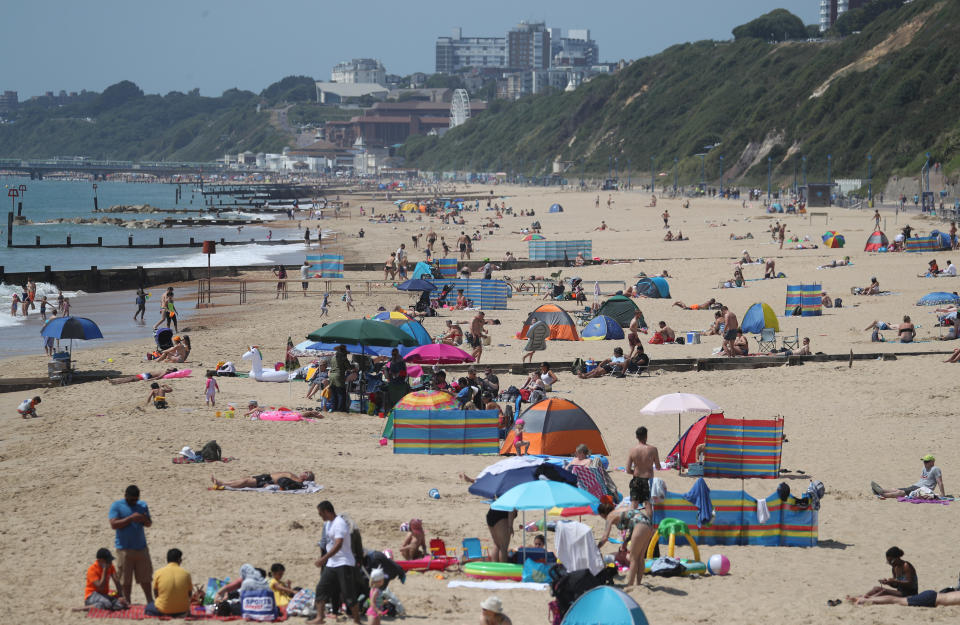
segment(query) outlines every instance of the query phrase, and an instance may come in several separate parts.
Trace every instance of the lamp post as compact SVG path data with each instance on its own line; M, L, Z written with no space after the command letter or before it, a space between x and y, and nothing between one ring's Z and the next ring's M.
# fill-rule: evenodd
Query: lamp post
M772 157L768 157L768 188L767 199L769 200L771 199L772 175Z
M651 159L651 193L655 193L655 173L656 161L654 156L651 156L650 161Z
M723 174L724 176L723 162L724 158L723 155L719 155L720 179L720 194L722 199L724 193Z
M585 183L584 176L584 158L581 157L580 160L580 185L581 189L582 189Z
M673 188L675 194L678 188L678 159L676 156L674 159L674 183Z
M868 153L867 158L868 170L867 174L868 184L868 198L869 206L872 207L873 205L872 188L872 155Z
M827 175L828 193L828 197L829 205L833 206L832 205L832 181L831 177L832 155L828 153L827 158Z
M608 156L608 178L613 178L613 174L612 155Z
M802 179L803 185L805 189L805 194L807 191L806 186L807 188L806 165L806 159L805 155L801 157L802 171Z
M627 159L627 183L626 187L628 191L631 187L631 160L629 156Z
M701 179L700 188L702 192L705 191L705 159L706 153L700 153L695 156L699 156L701 159Z
M618 180L618 187L619 187L619 181L618 179L619 175L618 163L619 157L614 157L614 174L613 178Z

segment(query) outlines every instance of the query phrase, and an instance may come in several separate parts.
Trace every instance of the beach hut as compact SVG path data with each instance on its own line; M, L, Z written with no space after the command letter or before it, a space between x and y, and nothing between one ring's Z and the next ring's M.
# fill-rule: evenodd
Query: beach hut
M632 299L623 295L614 295L604 302L598 311L597 315L603 315L614 319L621 328L629 327L635 312L639 309Z
M771 328L779 333L780 329L776 315L772 308L766 303L759 302L752 305L746 312L741 321L740 326L744 333L748 333L759 334L765 328Z
M563 212L563 208L560 204L556 203L553 203L549 208L549 213L558 213Z
M666 279L661 277L645 277L638 280L635 286L636 291L638 296L652 298L669 298L670 294L669 285Z
M598 315L587 324L583 329L581 336L583 340L620 340L624 338L624 333L622 327L611 317L604 315Z
M606 455L608 452L596 423L580 406L569 400L557 398L549 398L531 406L518 417L525 420L524 440L531 443L526 453L563 456L572 456L577 446L582 443L587 445L592 453ZM501 456L514 453L514 440L515 430L510 430L500 449Z
M531 312L517 337L524 340L530 327L536 320L544 321L550 329L548 340L567 340L576 341L581 340L578 334L575 323L568 313L554 303L548 303L540 306Z
M865 246L864 251L869 252L876 252L883 248L888 248L889 242L885 234L881 230L877 230L871 234Z

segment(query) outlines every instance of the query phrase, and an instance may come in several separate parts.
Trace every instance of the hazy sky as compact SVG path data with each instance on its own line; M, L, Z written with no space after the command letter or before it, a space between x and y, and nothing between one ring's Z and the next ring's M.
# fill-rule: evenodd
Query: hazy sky
M101 90L123 79L132 80L148 93L185 92L197 87L205 95L217 95L232 86L257 92L286 75L301 74L328 81L333 64L356 57L379 58L390 73L434 72L434 40L461 26L464 36L502 36L520 20L545 21L550 28L589 28L604 61L642 58L676 43L706 39L730 39L732 28L775 8L787 8L809 25L817 20L819 0L550 0L464 2L425 0L371 0L361 1L291 0L254 2L247 0L27 0L5 3L0 48L0 90L18 90L21 99L48 91Z

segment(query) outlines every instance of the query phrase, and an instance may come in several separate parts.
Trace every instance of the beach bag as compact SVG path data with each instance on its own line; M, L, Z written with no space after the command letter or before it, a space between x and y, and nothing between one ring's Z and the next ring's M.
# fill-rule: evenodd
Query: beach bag
M211 440L203 446L199 455L203 458L204 462L213 462L220 461L222 457L222 450L215 440Z
M544 563L536 562L531 559L526 559L523 565L522 576L522 582L548 583L550 580L550 566Z
M585 362L582 358L576 358L573 363L571 368L571 372L575 375L585 372L586 367Z
M662 557L653 561L650 568L650 574L659 576L670 577L682 575L685 570L684 566L678 558Z
M835 298L833 303L835 308L842 308L842 299L840 298Z
M287 612L288 616L313 616L316 612L314 607L315 601L315 595L314 590L306 588L301 588L291 599L287 606Z

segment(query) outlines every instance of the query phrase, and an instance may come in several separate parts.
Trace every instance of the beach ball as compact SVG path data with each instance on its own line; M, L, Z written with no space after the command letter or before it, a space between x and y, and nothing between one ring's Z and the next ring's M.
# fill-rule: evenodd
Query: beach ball
M708 559L707 568L708 572L712 575L728 575L730 568L730 562L728 558L721 554L714 554Z

